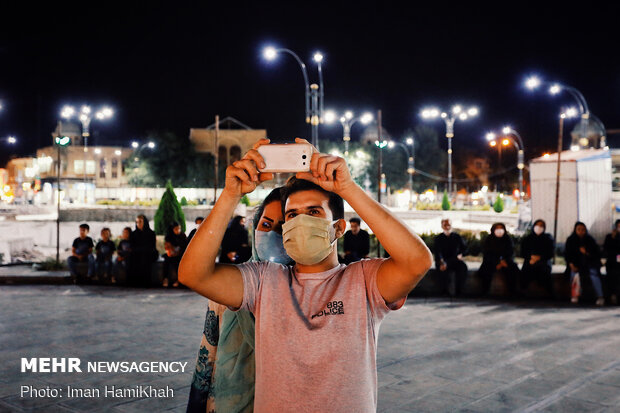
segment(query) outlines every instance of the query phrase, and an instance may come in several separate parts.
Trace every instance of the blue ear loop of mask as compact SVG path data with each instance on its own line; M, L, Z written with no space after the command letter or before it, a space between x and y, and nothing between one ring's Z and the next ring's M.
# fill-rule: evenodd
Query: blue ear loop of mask
M282 235L274 231L266 232L255 230L255 246L258 257L261 261L270 261L282 264L288 264L292 262L292 260L287 254L284 248Z

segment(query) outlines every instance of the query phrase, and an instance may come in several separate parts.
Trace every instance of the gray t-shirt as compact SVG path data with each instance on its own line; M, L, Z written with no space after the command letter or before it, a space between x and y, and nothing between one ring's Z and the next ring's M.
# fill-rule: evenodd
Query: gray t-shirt
M270 262L251 262L240 265L244 286L243 308L253 312L256 318L255 346L256 350L256 380L254 408L256 412L375 412L377 405L377 379L376 362L377 342L380 323L387 313L402 307L406 297L387 307L376 286L377 271L384 259L366 259L346 266L341 264L330 270L320 273L295 273L292 267Z

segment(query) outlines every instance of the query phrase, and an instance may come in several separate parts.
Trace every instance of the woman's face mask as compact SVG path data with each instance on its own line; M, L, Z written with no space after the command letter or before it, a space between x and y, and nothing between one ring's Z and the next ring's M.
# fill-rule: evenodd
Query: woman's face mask
M292 260L287 254L283 246L283 236L275 231L266 232L255 230L255 246L256 252L260 261L270 261L282 264L289 264Z
M283 241L284 247L289 256L296 262L303 265L311 265L319 263L323 260L331 253L333 242L336 240L334 224L337 221L331 221L322 218L301 214L283 224L282 228L283 232Z
M505 230L501 228L498 228L494 230L494 235L499 238L500 238L504 235L505 231Z
M540 225L535 225L537 226L534 226L533 230L536 235L541 235L544 231L544 227Z

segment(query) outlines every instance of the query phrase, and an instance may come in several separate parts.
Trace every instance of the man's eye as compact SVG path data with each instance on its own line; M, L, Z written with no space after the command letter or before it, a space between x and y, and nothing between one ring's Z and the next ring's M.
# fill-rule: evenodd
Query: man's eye
M296 216L296 214L294 213L290 213L286 216L289 218L292 218Z

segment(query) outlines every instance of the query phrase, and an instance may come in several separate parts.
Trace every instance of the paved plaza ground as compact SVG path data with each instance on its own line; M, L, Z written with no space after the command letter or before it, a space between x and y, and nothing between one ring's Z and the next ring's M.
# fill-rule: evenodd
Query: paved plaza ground
M474 299L459 300L410 298L402 309L388 316L381 327L378 356L379 412L431 412L454 411L470 412L531 411L566 412L620 412L620 307L571 306L557 302L508 302ZM206 300L188 290L134 289L98 286L50 285L0 286L0 411L80 412L84 411L133 412L185 411L190 382L204 321ZM179 361L188 363L186 373L20 373L21 357L79 357L84 365L88 361ZM135 386L139 384L173 388L174 398L83 398L78 397L44 398L20 397L20 386L92 388Z

